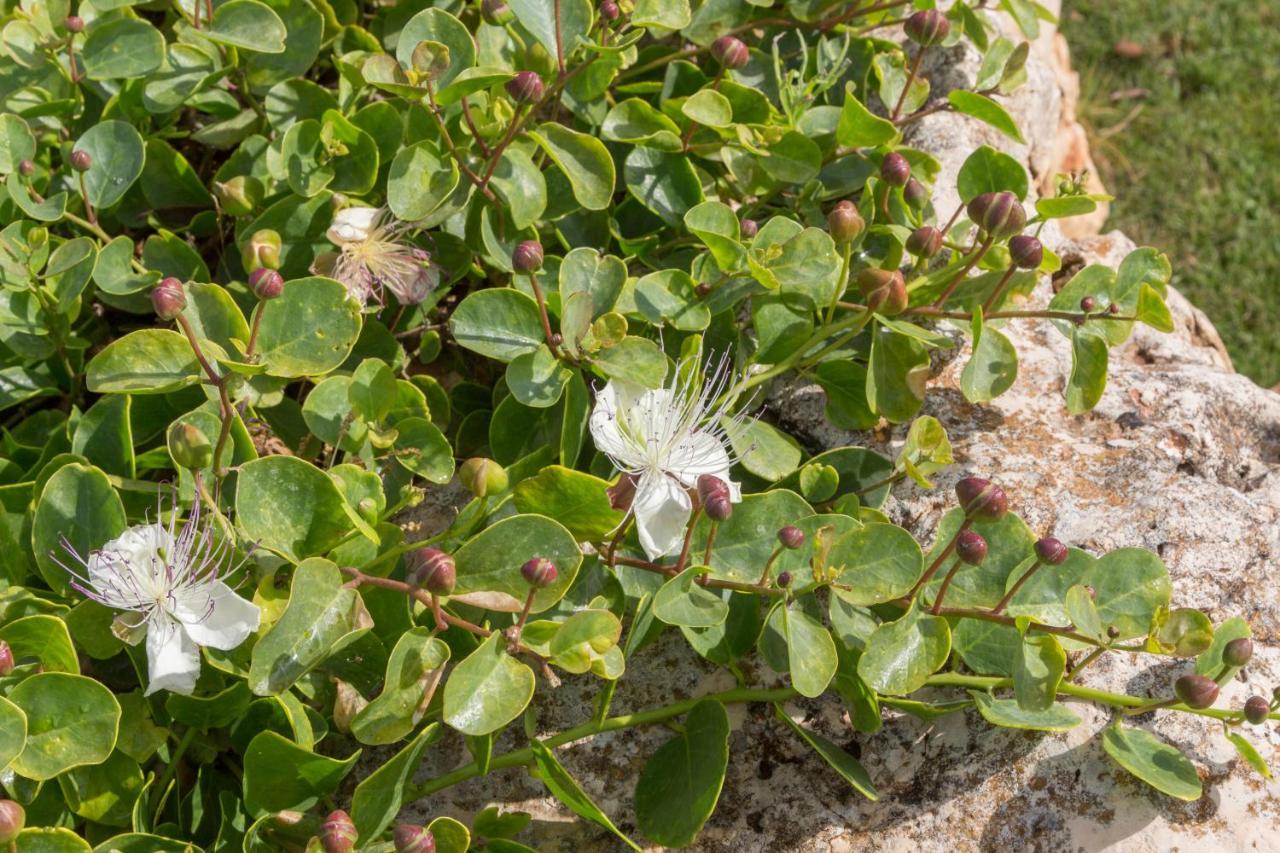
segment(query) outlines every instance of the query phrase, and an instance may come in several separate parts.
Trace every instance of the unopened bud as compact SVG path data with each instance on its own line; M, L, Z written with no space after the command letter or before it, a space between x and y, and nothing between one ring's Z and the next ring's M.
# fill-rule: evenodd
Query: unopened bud
M510 482L506 470L494 460L482 457L474 457L465 461L458 470L459 481L475 496L481 497L506 491Z
M1114 303L1109 304L1107 310L1109 314L1114 315L1119 314L1120 308L1119 303Z
M5 799L0 801L0 843L13 843L22 831L25 825L25 811L20 804L12 800Z
M890 317L897 315L907 308L909 297L901 271L869 268L863 270L858 274L856 282L864 297L867 307L880 314Z
M759 226L755 220L747 218L743 218L740 223L740 234L743 239L752 239L758 234Z
M694 287L695 293L699 298L704 298L712 292L712 285L708 282L701 282Z
M942 12L936 9L929 9L916 12L909 17L904 25L904 31L908 38L922 47L935 45L945 40L950 31L950 23Z
M325 853L350 853L354 850L358 835L356 828L351 818L345 811L339 809L331 812L322 824L320 836L321 847Z
M903 197L907 204L916 209L922 208L929 198L929 193L922 183L914 178L910 178L903 190Z
M833 240L838 244L843 244L855 241L865 228L865 222L855 206L851 201L845 200L838 203L829 213L827 218L828 230Z
M719 478L709 474L702 474L697 481L697 492L705 513L712 521L722 522L728 519L732 512L732 505L730 489L726 483Z
M558 574L555 564L549 559L542 557L536 557L527 561L521 568L522 575L528 584L535 589L548 587L556 581Z
M885 183L895 187L905 187L911 176L911 169L909 163L904 156L896 152L890 152L883 157L880 169L880 176Z
M536 240L528 240L520 243L513 252L512 259L512 265L516 272L526 274L538 271L542 266L544 259L544 253L542 245Z
M776 583L779 588L786 589L792 583L793 577L791 571L784 571L779 573L776 579Z
M250 274L248 282L250 290L262 300L268 300L277 298L283 293L285 282L279 271L265 267L261 267Z
M1117 639L1120 635L1120 631L1117 627L1113 626L1108 626L1107 631L1107 636L1111 639Z
M245 216L252 213L262 196L262 185L258 179L243 175L237 175L224 182L214 182L214 194L222 211L229 216Z
M1086 313L1092 312L1096 307L1096 301L1094 297L1090 296L1084 296L1080 302L1080 309Z
M481 7L481 14L484 21L492 26L502 26L514 19L514 14L504 0L483 0Z
M731 36L724 36L712 42L711 51L712 55L724 66L729 69L737 69L746 65L749 60L749 51L746 45L738 38Z
M91 156L87 151L76 149L70 155L69 160L70 164L75 171L82 172L88 171L92 165L92 160Z
M1248 638L1237 638L1230 641L1224 646L1222 657L1223 663L1232 667L1243 667L1249 662L1253 654L1253 641Z
M631 474L623 473L615 485L609 487L606 491L611 507L615 510L627 513L631 508L636 492L636 480Z
M1174 686L1175 693L1180 700L1189 707L1195 709L1204 709L1213 705L1219 695L1219 687L1216 682L1205 676L1192 674L1183 676L1177 679Z
M541 99L545 88L542 78L535 71L521 71L511 80L506 83L506 91L517 103L527 105L535 103Z
M1254 725L1260 725L1266 721L1270 712L1270 708L1269 704L1265 698L1260 696L1253 696L1248 699L1244 706L1244 716L1247 721Z
M29 177L35 173L35 165L33 161L29 159L22 159L18 165L18 171L21 176L25 177Z
M907 251L914 256L927 259L935 256L940 252L944 241L942 232L932 226L924 225L912 232L905 244Z
M1018 234L1012 237L1009 242L1009 251L1011 260L1016 267L1029 270L1039 268L1043 258L1043 246L1040 240L1034 236Z
M780 543L786 548L792 550L800 549L805 542L805 533L797 527L788 525L779 530L777 536Z
M282 248L282 240L280 234L272 229L262 229L255 232L246 244L242 256L243 265L248 272L264 267L278 269L280 265L280 255Z
M603 0L599 5L599 10L602 18L606 21L611 22L616 20L621 14L620 9L614 0Z
M1069 556L1067 547L1058 539L1051 537L1045 537L1038 540L1034 547L1037 558L1042 562L1048 565L1058 566L1063 564Z
M402 824L395 827L393 834L393 842L396 853L434 853L436 846L435 840L431 832L422 826Z
M438 596L448 596L453 592L456 582L456 565L452 556L442 550L430 547L424 547L408 553L405 558L407 584Z
M183 468L194 471L206 468L212 464L214 448L208 436L194 424L187 422L175 422L169 429L167 441L170 452L175 462Z
M67 30L74 34L81 33L85 27L85 23L82 17L75 15L70 15L65 20L64 24Z
M988 520L997 520L1007 511L1007 498L1002 488L986 479L975 477L968 477L959 481L954 488L960 505L967 515L977 519Z
M177 317L186 308L186 297L183 283L175 277L166 277L151 291L151 299L155 313L162 320L168 321Z
M966 530L957 535L956 555L964 562L971 565L980 565L985 559L988 552L988 546L984 537L971 530Z
M15 665L12 649L7 642L0 640L0 676L5 676L11 673Z
M1017 196L1009 191L982 193L971 200L965 209L970 219L993 239L1004 239L1020 232L1025 225L1025 212Z

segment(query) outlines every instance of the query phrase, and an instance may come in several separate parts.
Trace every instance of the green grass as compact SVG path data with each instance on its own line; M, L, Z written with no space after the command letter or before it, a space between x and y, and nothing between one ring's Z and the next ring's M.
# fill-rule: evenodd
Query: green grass
M1174 264L1174 284L1208 314L1225 340L1238 370L1267 387L1280 383L1280 5L1272 0L1067 0L1061 22L1083 85L1080 114L1090 133L1093 154L1108 189L1116 196L1108 226L1121 228L1138 242L1162 248ZM1124 40L1142 46L1141 56L1126 59L1115 46Z

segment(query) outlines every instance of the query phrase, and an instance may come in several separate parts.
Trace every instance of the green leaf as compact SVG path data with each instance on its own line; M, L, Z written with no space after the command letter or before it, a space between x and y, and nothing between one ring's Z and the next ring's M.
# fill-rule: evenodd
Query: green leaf
M788 434L764 421L753 418L746 418L735 424L730 416L724 414L721 418L721 425L728 435L733 451L744 470L768 482L776 482L796 470L802 460L804 453L798 442Z
M165 703L165 709L174 720L188 726L193 726L203 731L231 726L244 715L253 699L253 695L244 681L236 681L228 688L211 696L190 696L173 693L168 694Z
M379 836L395 819L405 798L406 791L420 765L426 749L439 738L439 724L432 723L424 728L417 736L391 758L380 763L376 769L357 784L351 800L351 817L360 838L373 839ZM443 645L441 640L432 641Z
M243 802L247 812L255 817L287 810L305 811L335 792L360 755L359 749L345 761L317 754L291 741L274 731L263 731L254 736L244 753Z
M214 42L259 53L277 54L285 52L285 40L288 34L284 23L273 9L257 0L229 0L216 7L211 27L201 30L201 35Z
M17 172L10 174L5 181L5 188L9 197L25 214L33 219L44 222L55 222L61 220L66 213L67 192L59 192L51 195L42 202L38 203L32 198L28 185Z
M86 369L86 383L89 389L97 393L115 393L154 394L169 393L191 384L198 379L200 368L186 338L180 333L165 329L149 328L131 332L111 342L91 359Z
M1058 687L1062 680L1066 662L1066 655L1059 642L1052 634L1028 633L1024 635L1019 654L1014 662L1013 677L1015 696L1019 707L1027 711L1042 712L1049 710L1054 704Z
M393 213L401 220L414 221L426 218L452 195L459 181L459 172L455 161L450 157L442 156L435 142L424 140L400 150L392 161L387 181L387 203Z
M890 601L908 594L923 572L923 557L920 547L910 533L896 525L884 523L869 523L855 528L836 539L828 556L828 566L838 571L837 582L843 586L836 592L842 600L854 605L865 606Z
M36 152L36 140L25 120L19 116L11 113L5 113L0 116L0 174L8 174L18 171L19 165L23 160L34 159Z
M987 402L1002 394L1012 386L1017 377L1017 351L1011 342L997 329L984 326L981 307L975 310L972 322L972 355L962 371L960 385L966 399L974 403Z
M922 405L930 361L928 351L920 342L910 337L879 327L874 330L867 376L867 398L873 410L894 423L900 423L912 418Z
M72 463L59 468L44 485L32 520L31 542L38 570L50 588L65 596L71 594L70 577L65 566L79 569L77 557L87 560L90 553L121 534L127 525L123 504L104 473L95 467Z
M9 764L12 771L37 782L51 779L74 767L97 764L107 759L115 745L121 713L120 706L109 689L91 678L65 673L41 673L26 678L12 689L7 698L26 716L28 734L24 750Z
M253 646L248 676L249 687L259 696L277 695L286 690L304 675L368 631L371 623L357 591L345 586L342 574L332 562L321 558L313 558L302 562L295 568L288 602L282 615Z
M1104 626L1093 598L1093 594L1089 588L1078 584L1067 588L1063 603L1066 616L1078 632L1100 641L1105 640Z
M1242 617L1231 617L1219 624L1214 632L1212 645L1197 657L1195 670L1197 674L1217 678L1224 668L1223 653L1227 644L1234 639L1247 638L1253 636L1249 624ZM1240 669L1233 667L1228 670L1228 678L1233 677Z
M1134 314L1139 321L1161 332L1170 333L1175 330L1175 325L1168 307L1160 293L1149 284L1143 283L1140 290Z
M623 519L623 513L611 507L606 491L610 483L594 476L565 467L552 465L542 469L536 476L522 480L514 487L513 502L519 513L540 513L560 523L579 541L600 541L613 532Z
M24 712L17 706L7 699L0 697L0 767L6 767L24 750L27 734L27 720Z
M356 715L351 724L352 733L362 744L383 745L397 742L410 734L426 711L450 655L450 647L425 627L415 627L400 635L389 657L382 692Z
M680 226L686 212L704 201L700 180L687 156L637 146L627 156L623 169L624 181L632 196L670 226ZM591 207L583 201L584 206Z
M513 0L508 4L519 23L532 34L552 58L567 58L580 42L586 40L593 22L592 5L585 0Z
M728 761L729 719L724 707L718 702L709 699L698 702L687 715L684 730L659 748L647 762L637 782L634 805L640 831L653 842L671 847L683 847L691 844L715 808L724 782Z
M85 77L90 80L108 80L141 77L156 71L165 60L165 40L160 31L146 21L134 18L117 18L113 20L97 20L91 25L80 54L84 67ZM95 156L93 164L99 163Z
M775 703L774 708L776 716L785 723L805 742L856 791L871 801L878 801L879 795L865 769L855 758L839 746L816 733L808 731L797 723L786 713L781 705Z
M608 378L622 380L646 388L655 388L661 385L668 371L668 360L664 353L653 341L635 336L626 336L621 341L595 354L591 363Z
M440 8L425 8L411 18L400 32L396 44L396 58L403 66L413 67L413 52L422 41L438 42L448 48L449 65L433 83L438 91L450 83L464 70L473 67L476 61L476 48L470 32L457 18Z
M88 853L93 849L74 831L61 827L51 828L29 827L22 830L15 843L15 850L33 853Z
M544 332L542 328L537 304L532 297L512 288L492 288L474 292L465 297L449 317L450 332L460 345L488 357L508 362L521 355L535 351L544 341Z
M272 375L287 378L322 375L339 366L346 360L359 336L361 325L359 305L349 298L346 288L339 282L323 277L307 277L290 280L279 297L262 304L258 348L259 359Z
M701 89L685 100L681 105L681 113L692 121L700 125L715 128L729 127L733 122L733 110L729 100L715 89Z
M765 565L777 544L776 533L781 526L812 515L812 509L800 496L784 488L778 488L764 493L747 495L738 503L729 519L719 524L708 563L715 578L751 583L757 582ZM704 553L711 525L704 516L697 521L690 553L699 554Z
M543 343L531 352L522 354L511 361L506 374L506 382L514 397L523 405L538 408L548 408L558 402L572 373Z
M61 672L80 674L80 669L75 648L66 623L63 618L47 614L35 614L14 620L0 627L0 639L9 644L13 657L19 659L30 657L38 659L44 671Z
M1064 705L1060 703L1055 703L1045 710L1031 711L1021 707L1015 699L997 699L987 693L976 691L969 691L979 712L989 723L1002 727L1054 732L1068 731L1081 723L1080 718Z
M1107 377L1108 355L1107 341L1087 330L1077 328L1072 335L1072 368L1066 390L1066 402L1069 413L1073 415L1083 414L1095 407L1105 390Z
M718 267L723 271L732 271L744 267L746 252L740 240L740 224L737 216L729 206L717 201L708 201L690 208L683 216L684 225L708 247Z
M115 827L130 827L133 808L143 789L143 775L138 763L123 753L116 750L101 764L73 768L58 778L60 789L69 809L81 817L97 823Z
M1272 774L1265 760L1253 745L1241 734L1228 731L1226 734L1228 739L1235 747L1238 753L1254 770L1267 779L1272 779Z
M822 152L814 141L797 131L788 131L770 145L765 154L757 160L765 173L776 180L786 183L802 184L817 177L822 165Z
M490 185L505 205L515 228L521 230L534 226L542 216L547 206L547 194L546 179L529 154L524 150L508 147L502 154L493 173Z
M603 136L612 141L629 143L667 152L679 152L682 146L679 128L673 120L644 100L637 98L630 98L617 103L605 117L601 130Z
M729 614L729 605L721 596L697 583L698 578L706 571L705 567L694 566L665 582L653 597L653 615L667 624L694 628L714 627L723 623Z
M1117 639L1121 640L1145 636L1157 611L1168 607L1171 596L1171 585L1167 569L1156 553L1140 548L1122 548L1108 553L1094 562L1081 580L1082 585L1093 587L1096 604L1103 625L1115 628L1119 633Z
M869 687L881 694L902 695L911 693L923 686L929 677L945 663L951 648L951 632L945 618L929 615L921 605L916 605L896 621L881 624L872 634L858 663L858 674Z
M970 528L983 536L988 544L988 555L979 566L962 566L955 576L946 596L946 604L958 607L992 607L1004 596L1009 577L1032 551L1036 536L1021 518L1009 511L995 521L975 521ZM942 549L951 542L964 518L964 512L957 507L945 513L939 524L933 546L925 558L925 564L932 564L940 555ZM925 600L932 600L940 587L945 571L951 567L949 561L937 574L926 588Z
M836 139L840 146L847 148L870 148L893 144L901 135L893 123L870 112L866 107L855 95L853 82L847 82L845 90L845 98L836 129Z
M657 30L657 34L664 35L666 30L679 30L689 25L692 15L689 0L636 0L629 22L634 26Z
M873 428L878 421L878 416L871 410L867 397L867 371L864 366L851 361L837 360L819 363L814 371L814 378L821 387L826 397L825 416L837 429L862 430Z
M332 480L322 471L304 460L292 456L274 455L251 461L241 466L235 498L236 517L247 538L296 562L303 558L324 553L350 530L351 524L342 494Z
M1026 170L1019 161L1007 154L998 151L984 144L968 156L958 172L956 182L957 191L962 201L967 202L984 192L1011 191L1024 200L1029 188Z
M616 173L613 159L601 141L590 135L570 130L556 123L543 123L536 132L530 131L529 136L542 147L568 180L578 203L588 210L605 210L612 200ZM513 10L522 5L549 5L549 0L518 0L512 6ZM577 7L582 0L564 0L563 7L570 10Z
M594 822L608 830L634 850L641 851L640 847L620 831L582 788L557 759L551 749L547 748L540 740L533 738L530 742L538 777L557 800L580 817Z
M394 445L396 461L405 468L430 482L442 485L447 483L452 479L455 468L453 451L447 439L437 426L423 417L407 417L396 422L395 427L397 434Z
M956 111L975 118L993 127L1017 142L1025 144L1025 141L1015 121L1001 105L984 95L962 89L953 89L948 95L948 101Z
M536 680L534 673L528 666L512 657L505 650L506 640L496 631L468 656L455 666L446 683L443 698L443 720L449 726L467 735L484 735L500 730L522 713L533 696Z
M89 170L83 173L86 192L91 203L98 209L110 207L120 200L142 173L145 160L145 147L141 136L132 126L122 121L112 120L97 123L84 133L75 144L75 149L85 151L91 156L92 164Z
M836 645L828 630L816 619L798 606L789 606L787 602L781 600L774 608L767 621L770 628L785 640L787 649L787 662L792 684L801 695L812 698L822 695L834 676L838 665Z
M1113 725L1105 730L1102 736L1103 748L1118 764L1143 781L1160 791L1176 798L1188 801L1198 800L1202 795L1202 786L1194 765L1183 753L1144 730Z
M538 590L534 597L531 613L545 611L562 598L576 576L582 561L582 554L572 534L560 524L542 515L525 514L502 519L468 541L454 553L457 577L455 596L473 592L500 593L510 599L506 608L488 607L518 611L525 600L529 587L520 570L524 562L534 557L550 559L557 566L557 578L555 582Z

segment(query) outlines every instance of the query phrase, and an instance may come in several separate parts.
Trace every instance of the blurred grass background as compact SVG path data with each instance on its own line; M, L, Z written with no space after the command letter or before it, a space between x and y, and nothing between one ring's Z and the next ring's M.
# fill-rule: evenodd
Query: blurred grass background
M1169 255L1174 271L1173 284L1209 315L1226 343L1237 369L1268 388L1280 382L1280 0L1065 0L1061 23L1082 81L1079 114L1089 133L1093 157L1110 192L1116 196L1107 228L1121 228L1140 244L1157 246Z

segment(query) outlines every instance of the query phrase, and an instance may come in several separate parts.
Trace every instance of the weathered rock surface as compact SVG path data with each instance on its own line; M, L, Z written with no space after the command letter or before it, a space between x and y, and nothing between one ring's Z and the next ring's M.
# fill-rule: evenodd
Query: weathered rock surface
M1010 493L1012 507L1035 529L1096 552L1130 545L1156 550L1171 568L1175 604L1205 608L1216 621L1237 614L1249 620L1262 648L1240 678L1223 690L1222 706L1238 706L1253 692L1268 695L1280 678L1280 399L1234 372L1211 323L1179 294L1170 293L1177 330L1168 336L1139 330L1129 344L1113 352L1109 385L1096 411L1082 417L1068 417L1060 395L1072 361L1067 340L1049 323L1032 321L1005 329L1021 355L1018 382L989 406L972 406L959 394L958 380L967 352L940 366L922 412L939 418L952 438L957 461L932 492L900 484L886 507L891 516L926 541L951 502L950 487L961 475L977 473L998 478ZM841 744L863 762L882 795L879 803L863 800L762 707L734 708L730 769L718 809L697 844L706 851L873 850L1215 851L1280 849L1280 784L1253 775L1210 721L1167 712L1136 718L1189 753L1204 773L1205 796L1194 804L1175 801L1146 788L1109 760L1093 738L1111 720L1107 711L1075 703L1084 723L1066 735L994 730L972 711L928 723L894 716L872 737L854 733L838 703L805 701L787 706L794 718ZM1024 158L1039 179L1061 168L1059 133L1065 112L1062 86L1053 66L1054 33L1040 39L1029 63L1030 82L1007 104L1030 142L1016 147L982 124L942 114L918 123L909 140L943 159L940 187L949 187L964 156L978 144L993 144ZM622 849L613 837L559 807L524 770L505 770L409 806L404 818L421 820L444 813L466 818L492 802L530 811L536 822L524 836L544 850ZM670 735L662 729L642 729L601 736L560 750L562 761L625 832L635 830L631 788L645 760ZM613 700L615 714L733 687L730 677L698 660L672 632L635 662ZM836 431L822 418L823 396L817 386L787 385L774 389L775 414L813 450L850 444L895 451L906 428L859 434ZM1092 669L1084 680L1095 687L1163 695L1186 664L1116 656ZM540 693L539 719L546 732L587 721L595 684L572 678L557 690ZM1117 263L1133 245L1118 233L1073 242L1047 234L1065 263ZM930 72L937 93L973 70L973 58L961 56ZM459 747L435 750L422 775L435 775L471 761ZM1274 726L1247 732L1267 761L1280 765L1280 735ZM1028 303L1043 306L1053 284L1045 279ZM761 665L746 674L766 684L775 677ZM939 199L944 216L956 202Z

